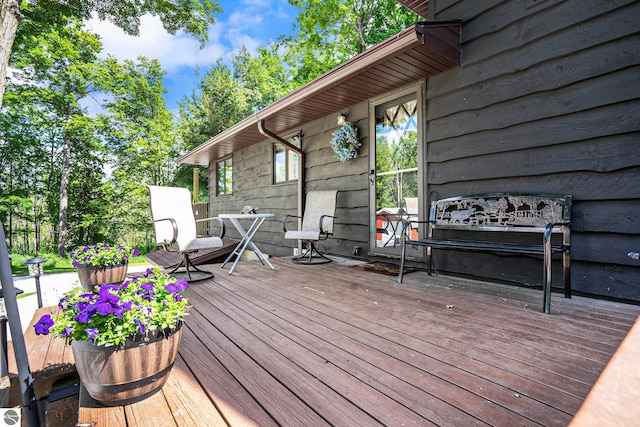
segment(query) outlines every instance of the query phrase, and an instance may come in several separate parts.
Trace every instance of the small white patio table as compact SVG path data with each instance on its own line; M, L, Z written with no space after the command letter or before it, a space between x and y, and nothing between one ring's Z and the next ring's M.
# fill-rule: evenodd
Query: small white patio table
M234 250L222 264L220 268L224 268L233 256L237 256L228 274L232 274L245 249L248 247L253 250L263 265L266 263L272 270L276 270L273 266L253 242L252 240L255 234L266 219L270 218L274 218L275 214L271 213L253 214L230 213L228 214L219 214L218 217L224 219L229 219L240 234L242 238ZM244 219L249 220L253 220L249 228L246 231L240 221Z

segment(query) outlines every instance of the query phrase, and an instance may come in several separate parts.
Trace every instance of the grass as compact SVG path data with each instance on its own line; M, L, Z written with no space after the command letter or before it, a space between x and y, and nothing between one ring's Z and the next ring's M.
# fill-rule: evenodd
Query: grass
M75 272L76 268L72 266L70 258L63 258L51 253L39 254L35 256L13 253L11 255L12 276L25 276L29 275L28 266L21 264L25 261L32 258L43 258L47 259L43 266L45 274L68 272ZM129 260L129 265L143 265L148 263L144 255L133 257Z

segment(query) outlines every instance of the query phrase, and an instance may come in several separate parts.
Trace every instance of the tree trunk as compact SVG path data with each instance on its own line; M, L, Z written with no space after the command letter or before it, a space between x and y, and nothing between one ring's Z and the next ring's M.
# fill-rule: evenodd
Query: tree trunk
M68 232L67 225L68 195L69 177L71 146L71 136L68 130L65 136L65 141L62 153L61 172L59 209L58 240L58 256L63 258L66 257L66 249L65 249Z
M6 84L6 78L9 60L18 25L23 16L20 11L19 6L19 0L0 0L0 105L1 107Z

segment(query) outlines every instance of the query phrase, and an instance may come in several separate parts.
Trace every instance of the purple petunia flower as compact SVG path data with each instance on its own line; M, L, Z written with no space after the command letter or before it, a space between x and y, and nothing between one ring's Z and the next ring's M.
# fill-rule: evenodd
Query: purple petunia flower
M90 319L95 312L97 310L91 306L77 314L74 318L74 320L80 323L83 323L88 324L90 321Z
M177 283L170 283L165 286L165 288L168 292L173 293L180 292L185 290L188 288L188 284L186 280L182 278L178 279Z
M155 287L153 283L149 282L143 282L140 286L140 291L141 289L140 295L142 298L148 301L152 301L155 296Z
M109 314L114 312L117 308L117 306L115 307L111 304L107 302L100 302L95 305L97 312L100 316L105 316Z
M90 340L94 341L98 334L98 328L94 328L89 328L85 329L85 332L90 339Z
M59 301L58 306L60 310L65 310L65 309L69 304L70 299L69 295L64 295Z
M38 321L34 326L35 332L38 335L48 335L51 327L53 326L54 322L49 314L44 314Z
M139 327L140 334L144 335L146 332L146 325L138 319L134 319L134 323Z

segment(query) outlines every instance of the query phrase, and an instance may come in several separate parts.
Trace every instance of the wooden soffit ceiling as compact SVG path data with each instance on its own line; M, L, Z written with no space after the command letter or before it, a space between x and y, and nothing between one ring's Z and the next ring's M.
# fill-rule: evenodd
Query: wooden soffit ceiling
M278 100L219 134L177 159L178 163L207 166L211 163L266 139L258 130L258 122L262 120L265 128L278 135L285 135L297 130L305 124L334 113L342 111L348 107L460 65L460 22L419 22L358 55Z
M397 0L397 4L398 3L415 13L419 16L425 19L428 19L428 14L429 10L428 5L428 0Z

